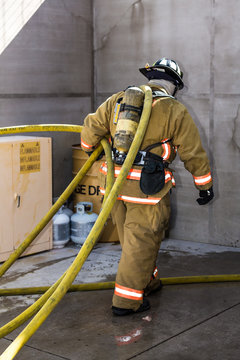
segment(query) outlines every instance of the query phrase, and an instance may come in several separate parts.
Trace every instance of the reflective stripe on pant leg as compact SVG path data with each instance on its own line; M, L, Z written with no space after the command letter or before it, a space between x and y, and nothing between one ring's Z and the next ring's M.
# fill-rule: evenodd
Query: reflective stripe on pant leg
M141 291L125 287L120 285L116 283L115 286L115 292L114 290L115 295L116 295L123 298L140 301L143 299L143 291Z

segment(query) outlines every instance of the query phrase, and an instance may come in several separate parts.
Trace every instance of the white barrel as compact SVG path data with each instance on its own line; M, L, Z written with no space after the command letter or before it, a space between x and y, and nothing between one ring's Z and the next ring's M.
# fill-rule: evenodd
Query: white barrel
M76 213L71 216L71 239L75 244L79 244L82 245L88 236L98 216L98 215L92 212L92 203L90 202L80 202L75 206L76 208Z
M62 208L54 215L53 220L53 248L57 249L62 248L69 242L70 238L70 220L69 216L63 213L63 209Z

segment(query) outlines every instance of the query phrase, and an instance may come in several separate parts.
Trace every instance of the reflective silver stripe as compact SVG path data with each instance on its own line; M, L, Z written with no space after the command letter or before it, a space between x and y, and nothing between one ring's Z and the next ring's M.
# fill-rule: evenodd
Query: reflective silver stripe
M153 197L152 199L146 198L139 198L127 196L121 195L120 194L119 198L127 202L129 201L130 202L146 204L156 204L162 199L158 198L154 199Z
M83 147L87 149L91 149L93 146L94 145L89 145L82 140L81 139L81 143L82 147Z
M118 293L122 294L136 297L140 299L143 298L143 294L139 294L133 291L129 291L121 289L120 288L116 286L115 288L118 292Z
M140 180L141 176L141 170L135 169L131 169L128 174L127 179L138 180ZM170 171L165 170L165 182L169 181L171 179L175 184L175 181L173 177L172 173L170 173ZM104 163L99 170L105 175L107 174L107 167ZM116 177L120 174L121 168L120 168L115 169L114 173Z
M141 170L133 169L131 169L128 174L127 177L127 179L138 180L140 180L141 174ZM103 164L100 169L100 173L101 171L105 176L107 173L107 166L104 164ZM114 175L115 173L115 177L119 177L117 176L120 174L121 168L115 168Z
M125 287L116 283L115 284L115 289L114 294L121 297L133 300L142 300L144 291L142 290L137 290Z
M204 185L208 183L212 180L211 173L206 174L208 175L196 177L194 175L194 181L196 185Z
M133 197L129 196L119 195L117 199L120 200L122 200L126 202L136 203L143 204L147 204L154 205L158 203L161 199L162 198L141 198ZM103 196L105 193L105 189L101 188L100 187L100 191Z

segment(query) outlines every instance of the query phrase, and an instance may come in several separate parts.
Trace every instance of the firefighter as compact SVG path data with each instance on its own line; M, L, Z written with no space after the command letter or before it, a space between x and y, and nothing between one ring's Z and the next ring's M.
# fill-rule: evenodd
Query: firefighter
M202 146L198 130L186 107L175 99L176 92L184 87L183 76L179 66L174 60L162 58L151 66L147 65L139 70L148 80L147 85L151 87L153 96L152 109L147 129L140 149L112 211L113 221L116 225L122 249L121 257L116 278L112 306L112 313L119 316L138 313L149 309L150 305L147 296L161 288L161 283L156 266L156 262L160 245L168 225L170 214L170 189L176 185L170 165L175 158L177 152L186 169L192 174L194 184L199 192L198 205L205 205L213 198L212 177L208 158ZM121 125L119 130L117 124L124 123L122 134L127 133L126 128L128 114L132 113L135 117L140 116L141 108L138 96L137 105L127 103L125 96L129 89L112 95L95 112L90 114L85 118L81 136L81 145L83 150L90 154L97 146L102 138L108 135L111 136L115 163L115 176L117 178L128 149L118 148L118 136L121 132ZM104 195L107 170L107 164L103 163L100 168L101 182L100 192ZM134 87L133 92L141 89ZM132 128L129 124L130 134Z

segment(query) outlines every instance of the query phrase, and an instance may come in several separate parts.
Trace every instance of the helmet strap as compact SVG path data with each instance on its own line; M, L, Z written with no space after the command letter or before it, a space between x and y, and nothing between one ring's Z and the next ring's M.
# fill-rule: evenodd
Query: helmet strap
M172 93L172 97L173 95L174 97L177 92L179 88L176 84L173 94Z

